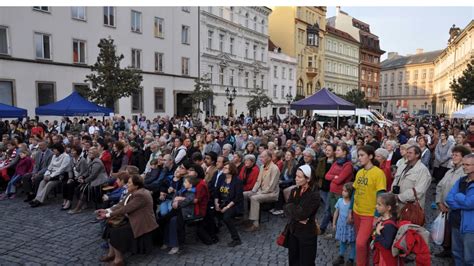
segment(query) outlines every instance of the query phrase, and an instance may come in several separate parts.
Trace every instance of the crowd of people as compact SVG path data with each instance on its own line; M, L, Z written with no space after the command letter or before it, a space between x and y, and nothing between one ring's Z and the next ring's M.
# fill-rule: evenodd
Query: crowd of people
M436 198L431 207L447 215L443 251L435 256L454 257L455 265L473 265L474 223L474 121L439 119L404 119L395 122L393 127L381 127L375 124L360 128L343 123L338 129L332 121L320 125L315 119L291 117L281 121L278 117L256 118L242 115L236 118L210 117L201 122L187 117L157 117L151 120L141 115L136 121L119 116L102 120L91 118L63 118L59 121L40 121L38 117L19 121L0 121L0 176L1 200L10 200L24 193L24 202L34 208L47 204L50 194L62 193L63 201L60 209L73 215L94 207L95 220L103 230L104 247L109 251L99 261L123 265L125 252L136 254L151 252L154 245L159 245L171 255L178 254L184 243L186 225L195 225L198 239L208 246L218 243L224 224L231 237L228 247L233 248L243 243L239 231L254 232L260 230L261 213L269 208L272 214L285 217L287 223L281 234L284 240L281 244L288 248L289 265L314 265L317 254L317 236L339 241L339 254L332 265L368 265L370 261L377 265L401 265L410 258L392 255L392 246L403 240L406 249L404 254L415 253L417 262L426 263L430 261L428 240L419 233L428 222L415 224L415 217L424 217L428 188L436 183ZM323 219L315 218L320 207Z

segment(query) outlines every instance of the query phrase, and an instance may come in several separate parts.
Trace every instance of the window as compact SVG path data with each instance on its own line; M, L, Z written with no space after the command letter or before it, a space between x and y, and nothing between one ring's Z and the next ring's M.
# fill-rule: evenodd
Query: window
M415 97L418 93L417 92L417 85L416 82L413 86L413 94Z
M256 60L257 58L257 45L254 45L253 48L253 59Z
M224 34L220 34L219 37L219 51L223 52L224 48Z
M249 27L249 15L247 12L245 15L245 27Z
M245 58L250 58L248 56L249 48L249 44L247 41L245 44Z
M372 89L370 86L367 90L367 95L368 97L372 97Z
M282 79L286 79L286 68L284 67L282 67L282 69L281 73Z
M261 23L261 33L265 33L265 20L262 20Z
M14 105L14 96L13 81L10 81L0 80L0 103L6 104L9 105Z
M46 34L39 33L35 33L35 44L36 58L41 59L51 59L51 36Z
M257 17L255 16L253 20L254 21L253 24L254 22L253 28L256 32L257 28Z
M422 72L422 79L426 79L427 70L425 69L423 69Z
M224 68L222 67L220 67L219 72L219 83L220 85L224 85Z
M49 13L50 11L48 6L33 6L33 10L44 12L45 12Z
M133 68L140 69L141 67L141 50L137 49L132 49L131 54L131 67Z
M292 95L293 97L294 95L292 92L292 86L289 86L288 91L288 93Z
M285 97L285 87L283 84L281 87L281 99L284 99Z
M183 6L182 9L183 12L190 13L190 7L188 6Z
M41 106L55 102L55 84L51 82L37 82L37 92L38 106Z
M143 90L142 88L138 88L133 92L131 96L132 106L132 112L143 112Z
M230 86L234 86L234 69L231 69L230 72L229 80L229 84Z
M189 75L189 58L183 57L182 58L181 62L182 66L182 75Z
M209 81L212 85L213 79L213 65L208 65L209 72L208 72L210 76L209 77L210 80Z
M303 81L300 78L297 83L297 95L304 95Z
M418 70L415 70L414 73L414 80L418 80Z
M261 83L261 88L264 89L265 88L264 85L264 75L261 75L261 81L260 79Z
M403 79L403 72L399 72L398 75L398 80L400 83Z
M86 43L85 41L77 40L73 40L73 61L74 63L78 63L85 64L86 62Z
M308 68L312 68L313 66L313 56L308 56Z
M245 72L245 87L248 88L249 88L249 72Z
M311 95L312 93L312 83L310 82L308 83L307 84L307 95Z
M378 78L378 73L376 72L372 73L374 74L374 82L378 83L377 76Z
M403 95L408 96L409 94L409 88L408 83L405 83L405 94Z
M277 98L277 85L274 85L273 90L273 98Z
M87 91L89 91L89 85L87 84L73 84L73 91L77 92L82 96L84 97L85 96Z
M372 81L372 71L368 71L368 81ZM392 74L394 74L393 72Z
M183 25L182 24L182 29L181 40L182 44L189 44L189 26Z
M400 84L398 87L398 95L402 95L402 87Z
M256 88L257 86L257 75L258 74L254 73L253 78L253 88Z
M274 78L278 78L277 71L278 73L278 66L275 66L273 67L274 69L273 73L274 71Z
M305 31L301 29L298 29L298 42L302 44L304 43L304 37Z
M209 30L208 33L208 49L212 50L210 49L212 49L213 35L213 31Z
M317 35L314 33L308 33L307 40L307 45L312 46L317 46L318 44Z
M155 17L154 20L154 36L158 38L164 38L164 20L163 18Z
M261 49L261 61L263 62L264 61L265 49L263 46Z
M155 112L165 112L165 108L164 103L165 102L164 95L164 88L155 88L154 94L155 102Z
M289 68L289 72L288 70L289 76L289 80L293 80L293 69Z
M131 13L131 30L132 32L141 33L142 31L142 24L141 19L142 13L137 11L132 10Z
M164 55L163 53L155 52L155 71L158 72L164 72L164 66L163 68L164 60Z
M361 79L364 80L365 80L365 73L366 75L365 69L362 69L361 75Z
M434 69L430 69L429 72L429 79L432 80L434 76Z
M81 20L85 21L86 19L86 7L71 7L72 17L74 19Z
M230 54L232 54L233 56L234 52L234 38L230 38L230 43L229 50Z
M391 80L389 80L393 83L395 79L395 73L392 72L391 75ZM369 80L370 80L370 79L369 78Z
M2 26L0 26L0 54L4 54L6 55L10 54L9 43L8 27Z
M406 71L405 74L405 80L408 81L410 80L410 71Z
M219 16L222 17L223 17L223 7L219 7Z
M234 7L230 7L230 21L233 22L234 22Z
M104 25L108 26L115 27L115 22L116 24L115 17L115 7L104 7L103 10L104 16L103 21Z

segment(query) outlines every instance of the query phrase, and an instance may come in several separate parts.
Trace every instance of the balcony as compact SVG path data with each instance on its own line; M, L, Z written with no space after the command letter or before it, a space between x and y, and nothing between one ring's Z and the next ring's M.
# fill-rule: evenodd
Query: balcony
M318 69L314 67L307 67L306 70L306 74L309 79L311 79L318 75Z

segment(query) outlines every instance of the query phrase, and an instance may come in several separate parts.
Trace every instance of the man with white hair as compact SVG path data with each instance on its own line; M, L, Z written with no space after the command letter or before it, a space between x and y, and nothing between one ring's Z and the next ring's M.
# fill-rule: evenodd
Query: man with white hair
M227 157L229 161L233 161L232 146L231 144L227 143L223 145L222 152L222 156Z
M313 136L309 135L306 137L306 147L304 148L311 148L311 146L314 142L315 140Z

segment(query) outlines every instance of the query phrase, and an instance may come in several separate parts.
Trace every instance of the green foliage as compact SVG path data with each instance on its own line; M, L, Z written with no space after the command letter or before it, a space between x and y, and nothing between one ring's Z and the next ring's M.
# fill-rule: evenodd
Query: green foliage
M368 104L368 102L365 96L365 93L359 90L355 89L354 89L350 91L345 95L334 93L332 89L328 89L332 92L338 96L356 105L356 108L367 108Z
M193 114L197 115L203 112L200 107L201 107L201 103L205 103L208 99L212 98L214 94L212 90L209 88L210 84L210 78L206 76L194 80L196 81L195 82L193 94L189 95L193 105Z
M457 103L465 105L474 103L474 59L469 63L468 62L467 68L463 72L463 73L457 80L455 79L450 83L450 87L453 93L453 96Z
M261 109L273 104L273 102L271 99L266 93L264 89L257 87L253 89L249 93L251 98L247 103L247 108L249 109L250 113L254 114L258 110L260 113L260 118L261 116Z
M123 70L120 66L120 61L124 58L123 54L116 56L116 47L114 44L114 40L109 37L108 39L101 39L98 45L100 51L95 64L91 66L92 73L86 76L86 82L91 82L92 88L83 91L80 93L98 104L105 105L108 107L113 107L115 101L123 97L128 97L142 88L141 83L143 79L142 75L138 70L128 67Z

